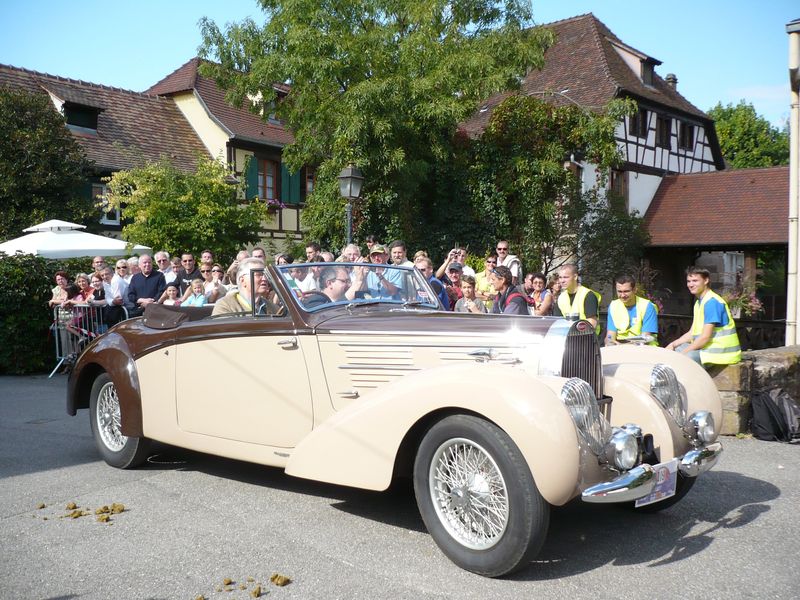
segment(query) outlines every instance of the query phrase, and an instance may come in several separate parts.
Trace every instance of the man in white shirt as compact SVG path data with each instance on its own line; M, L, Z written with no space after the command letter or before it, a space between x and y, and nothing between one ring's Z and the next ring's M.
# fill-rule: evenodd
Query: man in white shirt
M496 245L496 250L498 257L498 266L505 266L510 269L512 276L512 286L516 286L520 283L522 275L522 268L520 259L515 255L510 254L509 243L507 240L500 240Z
M170 254L163 250L158 252L153 256L160 272L164 275L165 281L167 284L175 281L177 274L173 269L170 260Z

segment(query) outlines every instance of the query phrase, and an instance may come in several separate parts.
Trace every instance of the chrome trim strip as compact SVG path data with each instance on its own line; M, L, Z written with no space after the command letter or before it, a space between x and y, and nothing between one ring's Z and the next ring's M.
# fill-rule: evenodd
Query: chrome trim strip
M648 464L642 464L612 480L608 482L604 482L591 486L582 492L581 499L588 503L616 503L632 501L645 496L651 493L656 483L655 474L652 467Z
M391 366L387 366L371 364L350 364L346 365L341 365L337 368L345 370L356 370L360 369L374 371L418 371L422 368L411 366L401 365Z
M721 454L723 449L720 442L715 442L704 447L691 450L682 457L679 463L679 469L682 474L689 477L695 477L713 467Z

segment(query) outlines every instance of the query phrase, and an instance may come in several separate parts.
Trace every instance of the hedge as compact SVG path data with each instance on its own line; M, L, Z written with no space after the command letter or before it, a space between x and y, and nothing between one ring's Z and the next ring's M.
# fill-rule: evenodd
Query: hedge
M0 375L17 375L49 372L55 365L55 343L50 327L52 320L52 310L48 306L54 284L55 271L64 270L73 278L79 272L90 273L92 257L75 259L55 260L24 254L6 255L0 252L0 334Z

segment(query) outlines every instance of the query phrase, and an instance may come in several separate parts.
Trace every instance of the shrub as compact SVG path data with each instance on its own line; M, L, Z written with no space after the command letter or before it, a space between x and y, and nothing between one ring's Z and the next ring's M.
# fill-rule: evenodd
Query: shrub
M78 272L87 272L91 266L91 258L60 260L49 260L36 256L21 254L10 256L0 253L0 279L3 283L0 290L0 375L15 375L47 372L55 365L54 339L49 328L52 322L52 312L47 303L52 296L55 272L62 269L72 275Z

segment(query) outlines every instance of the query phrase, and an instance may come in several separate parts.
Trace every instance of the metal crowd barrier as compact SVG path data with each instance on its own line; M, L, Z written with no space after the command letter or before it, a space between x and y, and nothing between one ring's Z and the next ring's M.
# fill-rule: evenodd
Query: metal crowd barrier
M128 313L124 306L114 307L117 315L112 322L106 323L107 307L93 306L86 304L80 304L68 307L55 306L53 312L53 321L51 327L55 342L55 348L57 364L48 377L52 377L64 364L69 368L88 344L97 337L107 331L109 325L128 318Z

